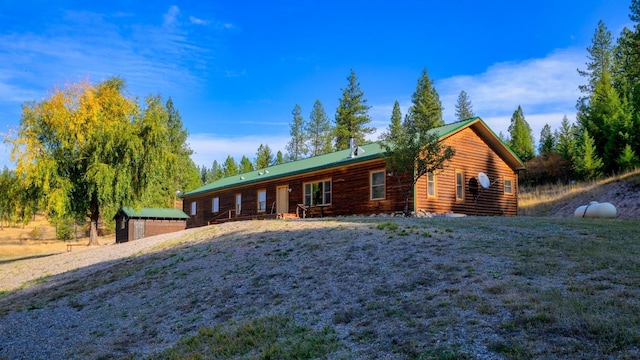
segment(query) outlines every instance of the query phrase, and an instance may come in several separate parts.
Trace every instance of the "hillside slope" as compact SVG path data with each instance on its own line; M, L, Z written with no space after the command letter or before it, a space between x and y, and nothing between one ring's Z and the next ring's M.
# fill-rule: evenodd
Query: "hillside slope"
M572 217L576 209L580 206L588 204L592 201L613 203L617 210L617 219L640 219L640 170L625 175L587 184L569 185L565 186L557 185L532 189L524 189L520 195L520 215L531 216Z
M238 222L153 237L125 244L101 246L48 257L0 264L0 284L7 290L0 295L0 358L183 358L199 354L207 358L268 358L268 351L256 348L243 353L236 349L214 354L213 340L256 344L253 331L221 336L206 335L243 329L254 321L279 316L326 339L324 353L310 352L299 358L361 359L468 358L489 359L514 358L599 358L640 356L640 278L639 239L632 221L585 222L578 219L491 218L462 218L400 219L356 218L288 221L277 220ZM630 235L628 241L608 239L622 233ZM287 339L274 339L272 343L285 344Z

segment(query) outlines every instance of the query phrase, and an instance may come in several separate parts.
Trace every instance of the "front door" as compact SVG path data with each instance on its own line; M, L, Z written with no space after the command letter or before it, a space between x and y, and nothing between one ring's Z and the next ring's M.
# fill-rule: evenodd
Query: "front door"
M236 194L236 216L239 216L241 213L242 195L240 194Z
M288 185L283 185L285 186L281 186L277 187L276 210L278 214L288 213L289 211L289 206L288 201L289 203L288 194Z

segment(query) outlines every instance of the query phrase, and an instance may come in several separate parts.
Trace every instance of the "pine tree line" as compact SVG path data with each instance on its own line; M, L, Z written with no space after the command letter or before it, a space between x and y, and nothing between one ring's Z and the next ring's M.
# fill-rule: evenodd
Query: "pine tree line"
M205 166L198 166L197 170L200 175L200 180L202 185L210 183L223 178L269 167L274 165L283 164L285 160L284 156L280 150L274 155L270 147L266 144L260 144L256 152L256 157L253 162L248 157L243 155L238 163L231 155L228 155L224 163L220 165L215 159L210 169Z
M543 127L539 138L538 156L527 163L528 171L524 180L530 183L538 183L579 179L594 179L607 174L618 173L637 168L640 164L639 152L640 146L640 51L640 0L632 0L630 19L635 23L632 29L624 28L616 41L602 20L599 22L593 36L591 46L587 48L588 54L588 61L584 70L578 68L578 73L588 81L579 87L582 95L577 102L577 118L575 123L571 123L565 115L558 130L552 133L548 124Z

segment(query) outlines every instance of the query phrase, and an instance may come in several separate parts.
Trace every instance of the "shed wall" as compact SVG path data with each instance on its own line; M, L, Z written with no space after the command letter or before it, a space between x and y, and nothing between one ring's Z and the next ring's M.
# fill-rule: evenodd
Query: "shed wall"
M126 219L124 228L121 227L121 222L119 219L116 223L116 242L118 243L131 241L140 238L169 233L184 230L186 227L186 220L146 219ZM138 224L139 229L142 229L142 234L136 235L136 224Z

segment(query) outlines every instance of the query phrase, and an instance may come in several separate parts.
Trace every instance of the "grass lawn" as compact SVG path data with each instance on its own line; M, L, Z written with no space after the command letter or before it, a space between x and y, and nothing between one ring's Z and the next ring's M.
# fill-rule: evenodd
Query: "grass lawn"
M160 340L160 336L137 340L140 334L159 334L171 324L181 324L174 330L179 339L149 357L170 359L197 358L333 358L464 359L500 357L508 359L552 358L640 358L640 238L637 221L578 219L468 217L455 219L353 218L298 221L250 221L243 224L222 225L194 236L197 240L169 241L149 252L124 259L101 276L86 278L81 274L64 284L53 276L0 296L0 307L5 315L13 310L46 311L66 303L82 312L87 324L95 317L104 317L106 309L118 306L114 317L129 324L126 331L114 335L95 329L96 336L82 345L86 355L140 358L139 347ZM91 299L90 293L104 294L100 299ZM127 298L140 302L123 306ZM168 309L181 309L175 318ZM117 349L107 347L110 342L120 344Z

